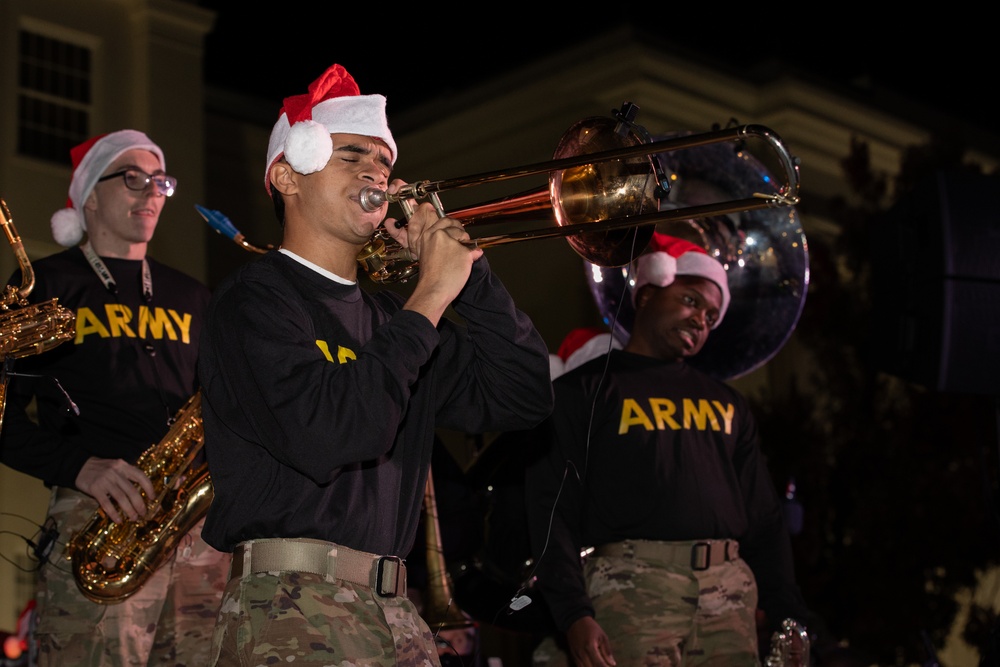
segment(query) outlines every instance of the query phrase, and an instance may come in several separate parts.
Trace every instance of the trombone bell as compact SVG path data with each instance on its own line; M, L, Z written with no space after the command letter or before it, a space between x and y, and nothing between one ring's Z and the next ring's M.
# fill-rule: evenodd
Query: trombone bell
M660 196L665 193L649 154L634 157L596 162L551 173L549 190L556 221L560 227L591 224L611 219L627 218L658 210ZM624 265L645 248L652 237L654 225L597 232L582 232L566 238L571 247L582 257L599 266L611 267ZM632 132L622 135L617 131L617 123L609 118L593 118L579 121L564 134L554 154L555 159L608 151L627 146L641 145L643 139Z

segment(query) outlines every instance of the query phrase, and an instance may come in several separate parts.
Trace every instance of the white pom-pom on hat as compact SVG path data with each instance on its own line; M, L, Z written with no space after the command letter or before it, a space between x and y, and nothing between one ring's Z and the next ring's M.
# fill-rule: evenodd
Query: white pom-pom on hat
M65 208L57 211L52 215L50 223L53 237L58 244L64 247L75 246L82 240L85 228L82 213L73 208Z
M309 174L324 169L332 153L330 134L343 133L379 138L387 143L393 163L397 158L397 148L388 126L385 111L386 98L381 95L362 95L352 76L340 64L334 64L309 86L308 93L285 98L278 120L273 127L269 140L264 178L265 189L270 193L269 168L283 155L290 166L298 173Z
M728 283L728 275L723 265L708 254L704 248L683 239L656 232L650 242L649 251L636 259L635 286L632 292L633 303L642 285L650 284L661 287L671 284L677 275L689 275L701 277L714 282L719 288L722 294L722 300L718 319L712 329L717 328L726 313L730 300L730 293Z
M51 228L55 241L65 247L74 246L81 241L86 230L86 221L83 211L83 206L102 174L114 160L127 151L135 149L149 150L158 158L161 170L166 171L165 160L162 150L143 132L127 129L93 137L71 149L71 158L73 170L66 207L55 212L50 219Z
M297 172L304 174L309 174L322 170L327 164L332 154L333 149L330 133L324 126L313 120L299 121L289 129L285 142L284 154L290 166Z

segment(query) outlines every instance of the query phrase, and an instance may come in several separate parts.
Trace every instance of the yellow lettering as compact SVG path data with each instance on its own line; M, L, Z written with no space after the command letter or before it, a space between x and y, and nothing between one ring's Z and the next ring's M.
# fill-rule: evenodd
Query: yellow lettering
M165 334L171 340L177 340L177 334L164 309L159 307L153 309L151 312L147 306L141 306L139 316L139 334L141 338L147 338L147 330L150 337L158 340L163 339Z
M192 319L192 315L189 313L180 314L172 309L168 312L180 329L182 342L187 343L191 343L190 330Z
M674 430L680 430L680 424L672 417L676 412L676 406L672 401L662 398L651 398L649 402L652 411L655 417L658 431L667 428Z
M80 307L77 312L76 333L75 343L79 345L89 334L97 334L104 338L125 336L135 338L137 335L130 325L133 321L132 310L121 304L106 304L104 307L107 320L107 327L90 308ZM149 338L161 339L165 336L171 340L178 340L178 329L181 342L189 344L191 340L192 315L188 313L181 314L172 309L168 311L161 308L149 309L146 305L139 308L138 326L138 337L144 339Z
M333 362L333 358L329 350L328 344L322 340L316 340L315 342L322 352L324 356L328 361Z
M124 335L135 338L135 334L127 324L132 320L132 313L129 308L121 304L106 304L105 309L112 336L117 337Z
M626 434L632 425L640 425L650 432L654 428L651 421L642 410L634 399L625 399L623 402L621 419L619 429L619 434Z
M90 308L85 307L81 307L77 310L76 325L76 336L73 344L81 344L86 336L92 334L97 334L103 338L108 338L110 334L101 321L96 316Z
M729 435L732 431L732 426L734 411L734 407L732 403L724 405L717 401L713 401L713 403L721 416L722 416L725 422L725 433Z
M342 346L338 346L337 353L337 359L338 363L343 364L350 360L356 360L356 354L349 349ZM321 350L328 361L333 362L334 360L326 341L316 340L316 344Z
M707 423L711 422L712 430L716 431L720 430L720 426L715 414L712 410L708 401L701 399L697 402L697 406L691 399L684 399L683 404L684 413L683 418L684 427L689 430L692 424L692 420L698 430L706 430Z

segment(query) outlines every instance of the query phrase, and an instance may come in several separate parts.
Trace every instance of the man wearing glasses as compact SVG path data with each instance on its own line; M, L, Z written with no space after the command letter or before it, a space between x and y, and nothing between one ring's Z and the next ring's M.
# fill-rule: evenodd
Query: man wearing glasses
M169 560L137 589L105 604L83 594L62 550L101 509L114 523L136 522L136 540L148 528L141 520L157 513L144 498L154 498L154 484L137 464L140 454L163 439L173 418L196 390L197 343L210 293L201 282L146 256L163 207L178 185L166 172L163 151L142 132L126 129L96 137L71 150L73 168L67 206L54 214L51 221L54 240L68 249L32 263L36 281L29 300L40 303L54 298L76 313L76 337L47 352L21 359L11 375L0 443L0 462L44 481L52 490L48 519L36 552L39 559L37 648L39 665L207 665L215 617L228 574L230 556L214 550L201 540L201 522L181 537ZM20 270L8 284L21 285Z

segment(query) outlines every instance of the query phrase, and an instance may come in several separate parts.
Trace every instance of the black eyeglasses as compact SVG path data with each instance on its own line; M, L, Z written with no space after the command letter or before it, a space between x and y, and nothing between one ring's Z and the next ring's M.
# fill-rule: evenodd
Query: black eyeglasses
M99 178L97 183L118 177L122 177L127 188L136 191L144 191L152 181L155 185L158 193L167 197L174 195L177 184L177 180L173 177L162 174L151 175L137 169L129 168Z

